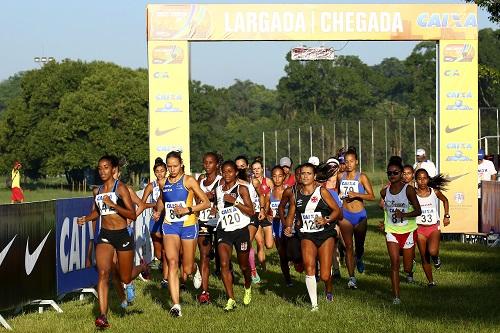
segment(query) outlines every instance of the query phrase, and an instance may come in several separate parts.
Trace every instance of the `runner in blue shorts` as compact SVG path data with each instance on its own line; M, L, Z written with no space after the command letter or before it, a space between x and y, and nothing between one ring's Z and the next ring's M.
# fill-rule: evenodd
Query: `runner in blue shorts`
M340 197L343 201L342 212L343 210L343 218L339 223L346 250L346 262L349 275L348 287L351 289L357 289L356 279L354 275L354 267L353 234L354 236L356 261L356 266L359 273L364 273L365 267L363 260L364 246L367 229L367 216L364 204L365 200L373 201L375 198L371 183L366 175L357 171L358 160L356 151L354 147L349 147L344 155L345 161L345 172L340 176L339 193Z
M146 204L144 208L154 208L158 199L162 193L162 188L164 187L166 178L166 165L162 158L159 157L155 159L155 163L153 169L156 179L148 184L144 190L142 200ZM162 226L165 215L161 215L158 221L154 220L153 216L151 216L149 228L154 250L154 255L162 264L162 272L163 278L160 285L165 289L168 285L167 281L168 279L168 266L166 263L166 259L163 248L162 231ZM137 211L138 215L142 212Z
M201 275L195 261L195 255L198 232L198 225L195 213L210 208L210 202L194 177L185 174L183 162L180 152L172 151L167 154L167 169L169 173L156 206L156 211L153 215L157 221L164 211L165 217L162 229L163 233L163 242L168 264L168 275L169 289L173 305L169 313L174 317L182 316L181 307L179 303L180 299L178 268L182 249L182 265L183 273L187 275L194 274L193 280L196 289L201 286ZM200 201L194 206L194 196Z

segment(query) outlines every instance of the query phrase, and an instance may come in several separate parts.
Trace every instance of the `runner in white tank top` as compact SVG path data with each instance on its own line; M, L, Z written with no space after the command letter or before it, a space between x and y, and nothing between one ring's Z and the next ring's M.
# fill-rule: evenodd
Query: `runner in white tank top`
M143 192L142 200L145 204L145 208L154 208L158 199L161 194L161 189L164 186L166 177L166 165L162 158L159 157L155 159L155 163L153 169L156 179L147 185ZM154 256L162 263L161 270L163 278L160 284L165 289L168 285L167 278L168 280L168 267L164 253L163 246L163 241L161 231L161 227L163 222L163 218L161 218L156 222L151 215L149 230L153 244L154 252ZM137 211L138 215L143 212Z
M198 220L199 226L198 246L200 253L200 265L202 281L201 285L202 291L198 298L199 304L209 304L211 301L208 286L210 271L210 255L212 253L212 247L214 242L215 228L217 221L217 217L215 203L215 191L220 183L221 177L218 173L219 163L220 163L219 156L213 152L209 152L203 155L203 167L206 173L200 176L198 180L201 189L207 196L210 202L210 208L200 211Z
M445 214L443 220L443 225L446 226L450 224L449 206L448 199L441 192L448 181L441 173L431 179L425 169L420 169L416 171L415 176L417 186L416 191L418 200L421 206L422 214L416 218L418 226L417 232L418 236L417 243L421 257L422 266L427 279L429 287L435 286L432 271L431 262L431 258L436 269L441 268L441 261L439 257L440 233L439 199L443 202Z

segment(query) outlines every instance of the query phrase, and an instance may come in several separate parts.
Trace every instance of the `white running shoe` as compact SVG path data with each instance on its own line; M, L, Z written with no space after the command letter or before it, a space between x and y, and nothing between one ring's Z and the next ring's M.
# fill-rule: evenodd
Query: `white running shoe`
M182 317L181 306L179 304L175 304L170 310L169 312L172 317Z
M402 304L401 303L401 302L400 298L396 297L393 299L393 304L396 305Z
M195 289L199 289L201 287L202 281L202 277L198 266L196 263L196 272L193 277L193 284L195 288Z
M311 311L312 312L318 312L319 310L318 306L316 305L317 306L312 306Z
M357 285L356 282L357 282L355 277L350 277L349 282L348 280L347 287L350 289L357 289Z

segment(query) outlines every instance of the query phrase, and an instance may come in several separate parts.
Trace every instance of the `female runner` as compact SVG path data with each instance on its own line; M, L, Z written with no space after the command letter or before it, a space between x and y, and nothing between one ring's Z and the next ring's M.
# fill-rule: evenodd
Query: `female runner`
M144 190L142 200L145 204L145 208L154 208L158 199L161 195L161 190L165 184L166 176L166 165L162 158L160 157L155 159L155 163L153 169L156 179L155 181L149 183ZM162 263L162 274L163 278L160 284L162 288L168 288L168 266L166 262L166 258L164 253L162 237L161 230L162 232L162 225L164 216L161 216L159 220L155 221L153 217L151 217L149 229L153 245L155 257ZM138 216L141 212L139 210L137 214ZM150 203L146 203L149 199Z
M443 225L446 226L450 224L449 205L448 199L441 192L448 181L443 175L439 174L431 179L425 169L418 169L415 174L416 184L417 182L416 194L421 207L422 213L417 219L417 234L418 236L417 243L421 257L422 265L425 274L428 281L428 286L432 287L436 285L433 279L432 269L430 259L433 261L436 269L440 269L441 265L441 261L439 257L439 252L440 238L441 234L440 230L439 207L438 200L443 201L444 210L445 214L443 220Z
M155 220L159 220L161 212L165 211L165 221L162 226L164 247L168 265L168 275L169 289L173 305L169 313L174 317L182 316L181 307L179 303L179 284L178 267L182 249L182 264L183 274L187 276L195 273L193 279L195 288L199 288L201 284L201 275L194 259L196 248L198 232L198 227L195 213L210 208L210 203L206 195L201 189L195 178L184 173L184 167L181 153L177 151L172 151L167 154L167 169L169 173L156 206ZM199 203L194 205L194 195L199 199Z
M210 208L200 211L198 223L199 223L199 230L198 245L200 253L200 260L202 283L202 293L197 297L200 304L210 304L210 297L208 289L209 276L210 272L210 253L212 250L213 239L215 230L214 220L216 224L215 207L215 190L219 184L221 177L219 174L219 156L213 152L209 152L203 155L203 167L205 171L205 174L200 176L198 180L200 187L207 197L210 202Z
M216 191L217 209L219 216L217 227L218 253L220 257L221 271L221 275L228 299L224 311L232 311L236 306L233 289L233 278L230 269L230 263L233 245L235 247L240 268L244 277L245 292L243 302L245 306L251 303L251 277L249 265L249 259L250 237L248 225L250 224L250 217L255 213L249 192L249 188L239 182L237 177L238 171L236 164L232 161L225 161L222 165L222 176L224 180L224 184L217 187Z
M348 288L357 289L356 279L354 275L354 270L353 237L354 235L356 261L356 265L359 273L363 273L365 269L363 260L364 246L367 230L367 214L364 205L365 200L371 201L375 199L371 183L366 175L357 171L358 160L356 151L352 146L344 153L345 163L345 171L340 178L339 187L339 192L340 196L343 201L342 209L343 213L343 218L339 223L340 228L346 251L346 262L349 275Z
M315 177L316 175L315 166L309 163L305 163L301 168L301 177L302 185L300 189L296 194L289 202L289 215L287 216L285 235L292 235L293 215L294 213L300 227L300 232L302 255L306 273L306 284L312 307L312 311L318 311L317 296L317 282L315 277L316 263L318 257L320 264L320 278L325 282L326 288L326 297L328 301L333 301L333 294L332 296L333 287L331 277L332 257L336 234L335 226L336 222L341 216L341 210L335 202L328 190L316 184Z
M287 243L288 237L284 236L283 231L283 227L278 210L281 199L285 190L284 181L285 174L283 168L279 166L274 166L271 172L272 176L272 189L267 197L265 197L265 211L271 212L268 217L272 222L272 233L274 236L274 241L279 254L281 270L288 288L289 287L293 286L290 274L290 271L288 263L287 248ZM285 215L287 214L285 210Z
M119 161L116 157L105 155L98 161L98 172L103 183L94 196L96 209L92 211L89 215L78 218L77 222L81 225L101 217L101 226L96 247L96 263L98 271L99 316L95 319L95 325L100 328L110 327L107 319L109 282L110 274L115 267L113 259L116 250L119 277L122 283L128 284L142 272L148 270L147 265L133 266L134 252L134 239L128 228L127 219L136 220L136 213L128 189L123 183L113 178L113 174L117 173Z
M274 244L272 225L265 217L265 209L264 204L273 186L272 181L264 175L263 163L259 160L255 160L251 165L252 171L253 172L252 183L259 196L259 205L258 224L251 224L250 228L251 242L255 238L257 245L257 254L259 262L263 270L266 271L266 265L265 258L266 258L264 246L268 249L272 248ZM249 254L250 258L250 265L252 273L252 282L257 283L261 281L256 271L253 247L252 247Z
M386 243L391 263L391 282L394 299L393 304L400 304L400 280L399 276L400 258L400 248L403 252L403 262L404 270L407 274L411 273L412 265L415 255L415 245L417 224L415 218L421 214L421 210L414 187L402 182L402 175L403 167L401 158L397 155L390 158L387 168L387 175L391 185L383 189L380 193L384 203L384 215L385 215L383 227L386 234Z

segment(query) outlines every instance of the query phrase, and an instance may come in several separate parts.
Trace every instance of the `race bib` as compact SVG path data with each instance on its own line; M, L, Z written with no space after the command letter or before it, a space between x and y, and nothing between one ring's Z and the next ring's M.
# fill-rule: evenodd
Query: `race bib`
M349 196L348 195L349 192L355 192L358 190L358 186L359 182L356 180L342 180L340 186L340 198L343 199L344 199Z
M389 223L390 223L396 226L405 226L409 223L408 219L404 218L397 218L395 213L397 208L389 208L389 215L390 213L389 219ZM405 209L403 208L402 208L399 210L403 213L405 213Z
M210 208L200 211L199 216L199 220L202 221L207 221L214 217L211 214L211 208Z
M272 211L272 214L273 218L277 216L278 214L278 209L280 202L279 202L275 201L277 202L272 202L270 203L270 207Z
M175 214L174 208L177 206L187 207L186 206L185 202L181 201L176 201L178 202L166 202L165 205L165 223L173 223L182 222L186 221L188 217L187 215L181 216L180 217Z
M437 216L436 211L433 206L432 208L422 208L422 213L418 218L417 222L418 224L422 224L431 225L437 223Z
M95 200L101 216L112 215L110 214L115 214L117 213L115 209L110 207L103 202L103 200L105 196L109 196L112 202L116 204L118 198L115 192L107 192L109 193L105 193L97 194Z
M320 218L322 213L318 212L314 212L312 213L303 213L301 214L302 220L302 226L300 230L302 232L307 233L318 232L324 230L324 226L320 226L316 224L316 218Z
M233 206L225 208L220 211L219 223L223 230L236 230L241 228L245 226L243 221L242 214L238 209Z

